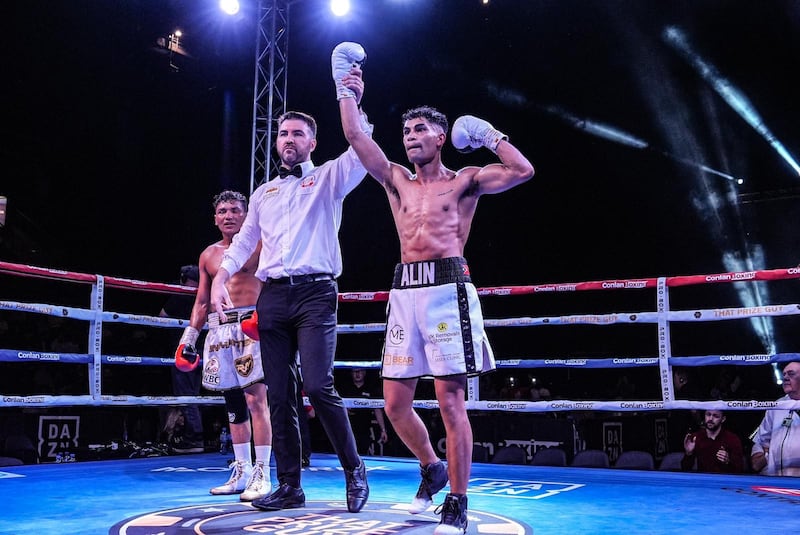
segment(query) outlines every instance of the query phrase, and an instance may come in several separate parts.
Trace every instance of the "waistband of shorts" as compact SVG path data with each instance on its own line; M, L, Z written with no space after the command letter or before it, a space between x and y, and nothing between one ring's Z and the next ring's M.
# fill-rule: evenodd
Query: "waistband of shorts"
M470 271L466 261L463 257L449 257L447 258L436 259L414 262L397 264L395 268L392 289L398 289L415 288L463 282L471 283Z
M225 312L226 319L222 320L217 312L208 313L208 323L210 328L217 327L224 324L238 323L252 316L252 315L256 307L241 307L233 309L227 310Z

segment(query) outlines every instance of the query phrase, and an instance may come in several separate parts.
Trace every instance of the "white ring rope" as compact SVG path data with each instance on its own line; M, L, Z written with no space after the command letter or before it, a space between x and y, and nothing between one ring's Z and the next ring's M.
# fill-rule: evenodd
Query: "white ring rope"
M582 358L521 358L497 359L498 368L597 368L660 367L663 400L635 401L488 401L479 399L478 378L470 379L467 407L474 410L497 410L527 412L566 411L638 411L693 408L731 410L800 409L800 401L691 401L674 399L671 366L748 365L763 365L800 359L799 353L733 355L671 356L669 340L669 327L672 322L705 322L773 316L788 316L800 314L800 304L780 304L749 307L682 310L669 310L669 288L692 285L749 281L770 281L800 278L800 268L793 268L685 276L485 288L478 289L479 296L504 296L596 290L656 289L656 311L623 312L542 317L526 317L484 320L488 328L573 325L657 324L660 354L656 357ZM189 320L104 311L104 292L108 288L147 292L192 294L196 289L183 286L64 271L5 262L0 262L0 273L22 277L31 277L92 285L91 309L46 304L0 301L0 309L61 317L89 322L89 354L45 352L0 348L0 362L57 362L89 365L89 395L44 395L20 396L0 394L0 407L94 405L137 405L222 404L221 396L140 396L102 394L101 378L103 364L148 365L173 366L174 358L102 354L102 323L122 323L167 328L184 328ZM388 291L372 292L346 292L339 295L339 302L371 302L388 300ZM337 325L338 333L384 332L385 323ZM359 399L345 399L347 407L374 408L383 406L383 400ZM380 361L336 361L338 368L364 367L379 369ZM416 408L435 409L439 406L435 400L418 400L414 402Z

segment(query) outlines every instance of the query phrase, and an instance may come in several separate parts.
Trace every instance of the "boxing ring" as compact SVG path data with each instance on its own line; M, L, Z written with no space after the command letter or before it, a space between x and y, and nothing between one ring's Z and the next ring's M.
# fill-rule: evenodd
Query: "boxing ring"
M751 399L697 401L683 398L673 382L673 368L731 365L744 370L800 359L799 353L759 352L697 355L679 354L674 338L717 323L738 322L746 327L793 319L800 311L800 301L706 308L695 299L674 294L688 288L705 300L715 287L731 285L736 296L754 285L797 285L800 268L650 278L479 288L491 340L494 330L607 329L639 326L654 351L640 355L601 354L508 357L496 350L498 372L524 370L615 371L644 370L654 378L654 395L635 399L485 399L485 385L478 377L469 381L467 407L474 414L496 414L505 418L566 413L632 415L707 408L758 413L766 409L800 409L800 402ZM363 525L348 525L354 515L334 514L340 526L332 528L331 512L340 513L344 479L335 457L320 452L304 474L309 516L327 514L315 528L279 531L266 516L228 497L210 497L207 492L228 470L221 454L209 454L70 463L48 463L0 468L0 495L8 505L0 520L0 533L332 533L430 533L434 516L409 517L397 496L412 497L418 483L417 466L410 458L367 457L371 495ZM751 474L737 476L614 469L475 464L470 482L470 533L681 533L700 527L770 533L788 505L800 506L800 481L793 478L766 478ZM88 378L78 394L0 392L0 413L85 408L176 406L184 404L223 405L221 396L136 395L106 391L104 367L173 367L172 346L163 348L166 355L110 354L104 350L104 328L118 323L162 331L183 329L188 321L114 309L110 295L130 293L146 297L139 309L156 311L170 293L192 294L193 288L0 262L3 293L0 312L22 315L21 326L34 315L79 322L85 327L85 351L63 352L0 347L0 360L7 371L19 363L82 366ZM560 313L564 305L551 305L552 298L567 297L579 303L593 294L635 293L634 308L621 311L612 303L605 312ZM530 300L542 299L559 314L497 318L492 312L496 301L522 296ZM381 304L389 297L386 291L339 293L341 309L367 303ZM384 323L340 323L340 339L361 334L381 335ZM336 368L380 368L379 360L336 356ZM344 399L349 408L382 408L383 400ZM417 399L414 406L433 415L438 403L433 399ZM532 439L518 442L531 453L550 444ZM65 441L79 447L79 437L64 423ZM28 299L38 291L47 293L37 302ZM28 290L45 281L45 290ZM671 301L693 305L672 308Z

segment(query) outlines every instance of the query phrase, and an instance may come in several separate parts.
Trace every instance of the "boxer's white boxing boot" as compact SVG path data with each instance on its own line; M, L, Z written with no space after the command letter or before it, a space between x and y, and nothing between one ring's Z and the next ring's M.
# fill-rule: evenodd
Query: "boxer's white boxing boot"
M240 496L240 501L252 501L258 498L266 496L271 493L272 487L269 472L269 466L265 466L261 461L254 463L252 472L247 482L244 490Z
M251 464L244 461L235 461L230 465L231 471L229 479L222 485L210 489L211 495L222 495L239 494L244 491L254 468Z

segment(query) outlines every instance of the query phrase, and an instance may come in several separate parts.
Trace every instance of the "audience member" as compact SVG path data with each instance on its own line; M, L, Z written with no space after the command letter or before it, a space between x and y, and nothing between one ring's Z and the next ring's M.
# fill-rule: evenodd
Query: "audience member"
M190 404L182 407L169 409L164 423L163 432L170 450L175 453L199 453L204 451L204 434L201 411L199 406L195 404ZM202 370L199 366L190 371L183 371L172 365L171 370L171 378L173 394L177 396L197 396L201 394ZM183 294L173 294L166 300L158 316L187 320L190 318L195 299L195 295ZM196 288L199 284L199 267L195 265L183 265L180 270L179 285Z
M616 400L633 400L637 399L637 386L636 381L631 379L627 373L622 373L616 382L609 397Z
M702 413L696 409L681 409L669 411L669 451L677 451L683 447L683 441L688 433L693 433L701 428ZM697 401L702 400L703 397L694 379L694 374L690 373L689 369L684 367L674 367L672 371L673 386L675 399Z
M388 439L383 409L375 408L371 410L362 408L349 408L348 413L355 437L359 453L371 455L381 455L380 451L375 451L375 446L385 444ZM372 381L367 381L368 375L368 370L364 368L352 368L347 375L348 379L336 387L342 398L382 399L382 395L379 385Z
M550 388L535 377L531 377L530 400L533 401L546 401L551 400L553 396Z
M743 381L737 371L735 366L726 366L721 369L710 390L709 395L712 400L725 400L736 399L737 394L741 391Z
M500 390L500 399L509 400L526 400L530 398L531 393L529 384L524 384L513 372L505 378L505 382L503 386Z
M688 369L683 367L673 367L673 386L676 399L681 399L698 401L704 399L698 386L693 373ZM699 423L700 419L700 415L698 415L697 422Z
M705 410L704 419L700 430L687 434L684 440L684 456L681 462L682 469L686 471L694 469L695 463L697 471L719 473L744 473L744 457L742 443L737 435L723 427L726 417L722 410Z
M763 420L752 436L753 444L751 452L751 464L754 471L767 475L786 476L800 476L800 416L796 410L775 409L777 410L766 410ZM783 382L782 387L785 395L777 401L800 400L800 361L790 361L783 366L782 371Z

